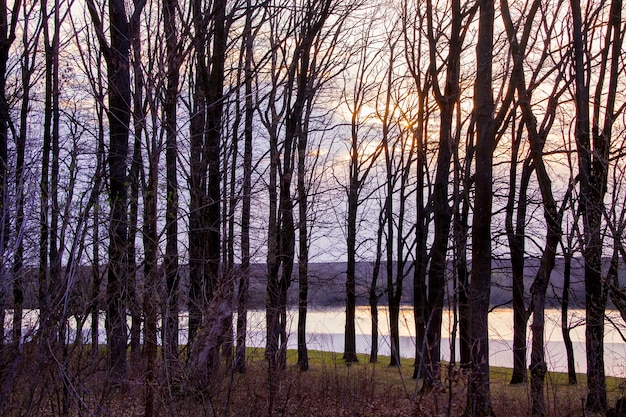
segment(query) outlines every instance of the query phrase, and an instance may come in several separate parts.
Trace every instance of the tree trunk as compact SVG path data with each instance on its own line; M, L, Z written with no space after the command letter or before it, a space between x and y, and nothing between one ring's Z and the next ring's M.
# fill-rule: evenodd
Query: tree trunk
M126 306L122 292L127 286L128 275L126 258L128 241L127 220L127 164L129 135L131 91L130 84L130 26L126 15L125 2L121 0L113 0L109 2L110 45L107 43L101 18L93 0L87 0L88 9L107 63L108 95L109 100L108 113L110 138L108 155L110 200L109 255L107 290L107 310L106 323L111 377L116 383L126 379L127 371L126 347L127 343L126 316ZM133 16L139 16L146 2L141 0L134 7Z
M148 157L149 161L147 186L143 192L144 204L143 240L145 255L144 276L143 312L145 317L144 338L144 354L146 358L144 416L149 417L155 415L154 403L156 387L156 377L157 341L158 307L159 303L158 292L159 283L158 272L157 199L158 175L158 158L156 142L153 137Z
M569 248L564 255L564 273L563 293L561 303L561 328L567 356L568 382L573 385L577 384L577 378L575 366L575 362L572 339L568 322L569 296L571 277L571 268L572 254Z
M427 371L427 354L426 350L427 344L426 335L426 331L428 319L427 296L426 278L427 262L427 241L428 233L427 218L424 199L425 157L425 150L423 144L423 138L420 132L417 144L417 177L416 182L417 186L416 193L416 259L414 269L413 284L414 312L416 331L416 347L413 379L425 378Z
M371 319L371 344L370 363L377 363L378 355L378 342L379 324L378 303L379 297L377 286L378 288L378 278L380 273L382 254L382 242L385 224L385 217L382 211L379 215L376 245L376 253L372 275L372 279L369 288L369 300Z
M269 133L270 153L270 160L268 190L269 207L268 236L266 306L266 350L265 355L268 362L268 370L267 374L269 391L268 396L268 412L271 417L273 411L275 398L278 388L278 348L280 328L278 274L280 266L279 249L278 198L278 183L277 185L279 160L278 141L278 133L276 129L277 121L272 120ZM275 89L273 89L269 101L273 113L275 113L274 102Z
M513 347L513 372L510 384L519 384L527 382L527 347L526 342L528 317L524 285L525 243L525 234L527 199L527 190L533 169L528 160L524 162L519 189L519 196L517 200L517 212L515 230L513 226L513 218L516 183L515 167L517 163L516 159L512 158L509 204L507 206L507 216L506 225L511 257L511 262L513 278L513 328L514 332ZM518 136L518 147L522 137Z
M10 120L9 107L8 101L6 96L7 76L7 69L9 58L9 52L12 44L15 39L15 27L16 23L10 21L9 18L13 18L20 8L20 2L16 1L9 17L9 8L6 0L0 1L0 40L2 41L0 45L0 211L3 215L3 219L0 225L0 235L1 251L6 250L9 239L9 228L8 216L3 214L8 210L7 203L9 194L7 189L9 180L8 171L9 167L8 154L8 137Z
M305 183L306 169L307 138L308 134L307 130L308 126L306 122L308 115L304 115L305 121L300 128L297 146L298 156L297 183L298 205L298 226L299 248L298 267L299 291L297 341L298 351L298 366L301 371L307 371L309 367L308 351L306 343L306 321L308 306L308 272L309 256L308 221L307 217L308 205L308 190Z
M195 34L193 40L195 59L195 65L192 112L190 120L190 164L189 187L190 198L189 209L189 275L190 283L188 304L189 314L188 343L193 344L202 321L203 310L207 305L212 296L213 289L208 275L207 256L208 235L207 204L207 153L205 149L205 132L207 132L207 115L208 73L206 50L208 43L206 25L201 1L197 0L192 3L192 17Z
M126 287L123 292L131 316L130 341L129 345L132 362L137 363L141 354L141 337L142 309L137 292L138 270L135 245L138 229L139 202L140 184L140 172L143 168L142 154L141 150L142 146L141 140L143 133L143 121L144 115L142 109L143 84L140 77L135 77L135 82L133 94L134 128L133 155L129 173L129 181L130 195L128 203L128 240L126 257L127 261L127 271L128 277ZM137 55L133 61L133 70L137 71L140 67L138 46L133 45L133 53Z
M126 319L126 307L121 294L128 278L128 271L126 271L127 219L126 207L127 203L127 165L130 113L129 34L125 11L125 2L118 0L112 0L110 4L111 44L112 53L117 56L107 59L109 88L109 120L110 138L108 159L109 169L111 222L109 232L109 260L107 290L107 329L110 354L110 368L114 380L126 379L127 368L126 349L127 340Z
M415 134L416 138L416 217L415 236L416 240L415 257L413 276L413 307L416 330L416 347L413 379L425 378L427 372L426 333L428 318L428 305L426 281L426 275L428 258L427 253L428 221L425 198L426 148L424 142L424 130L425 120L424 116L425 104L425 99L423 94L419 100L418 120Z
M493 152L495 148L494 103L492 95L492 68L494 17L494 0L479 0L479 29L476 52L477 56L477 74L474 91L474 113L477 137L476 146L475 200L472 233L472 277L469 302L471 311L470 332L472 351L472 368L469 377L466 414L480 417L493 415L489 384L489 341L488 314L490 299L491 277L491 226L492 204L492 176Z
M174 363L178 356L178 340L179 332L178 317L179 313L178 300L179 287L178 238L178 188L177 165L178 152L177 141L177 97L179 89L179 75L182 58L179 49L176 25L176 1L170 0L164 0L163 9L163 23L166 42L167 76L167 84L164 103L166 144L166 189L167 193L166 204L166 250L163 262L165 271L167 292L167 301L165 305L163 335L164 352L166 360L170 365Z
M222 118L224 103L223 99L224 71L226 56L227 39L226 16L226 0L216 0L213 4L212 13L214 24L211 63L211 69L207 93L207 119L206 146L208 169L207 205L203 208L207 213L208 238L207 249L207 261L209 285L215 285L219 280L220 255L221 251L221 196L220 183L221 179L220 158L220 150L222 138Z
M25 156L28 127L28 119L31 97L31 80L36 62L35 58L30 56L28 51L25 51L22 60L22 98L20 112L20 124L19 133L15 140L16 165L15 170L16 210L15 227L16 245L13 268L13 297L14 301L13 322L13 336L12 340L15 347L21 345L24 293L23 284L24 244L25 226L24 222L25 216L24 208L26 195L25 190L29 183L25 170ZM23 44L26 49L31 41L29 29L25 27L23 31ZM0 323L4 323L4 298L0 295L0 308L2 312L0 319ZM0 86L1 95L0 102L5 103L4 93L5 88ZM0 363L2 360L2 346L3 340L0 340ZM3 212L5 203L0 203L0 212ZM0 339L4 339L4 329L0 333ZM6 114L0 110L0 119ZM0 68L6 68L6 64L0 64ZM5 164L3 159L0 164ZM6 122L0 121L0 125ZM0 131L4 131L1 126Z
M531 326L532 334L532 344L530 370L531 378L531 410L533 415L544 416L546 412L544 396L544 382L547 369L545 358L545 344L544 340L545 322L545 307L546 293L551 272L555 263L556 249L560 240L560 220L554 206L550 207L550 202L543 201L546 208L546 220L548 224L546 243L541 260L540 266L531 289L531 307L533 318ZM539 181L546 180L546 176Z
M99 204L94 204L93 231L92 270L92 279L90 293L91 334L92 356L97 357L99 350L99 327L100 305L100 288L102 281L102 272L100 268L100 244L99 240L100 230L100 211ZM96 154L96 177L97 181L94 185L95 198L98 202L103 179L104 158L105 154L104 145L105 140L104 133L104 115L102 106L97 106L96 110L98 123L98 141L95 152ZM100 67L98 67L98 75L100 72Z
M459 337L459 342L460 364L461 368L469 368L471 364L471 347L469 294L470 288L467 255L467 241L470 228L468 220L469 218L469 190L470 186L469 171L470 162L473 158L473 147L471 143L469 144L466 159L466 168L462 178L463 190L459 192L459 200L456 205L455 222L455 247L457 262L456 266L457 276L457 288L455 289L458 295Z
M252 83L253 72L252 65L252 59L254 51L254 38L252 32L252 17L253 9L251 0L246 0L246 17L244 31L244 87L245 91L244 142L242 200L241 223L241 264L238 296L236 350L234 368L238 372L245 372L245 358L247 328L248 294L250 279L250 238L251 196L252 186L251 182L252 168L252 146L254 113Z
M437 82L433 82L433 89L440 112L439 135L439 145L433 195L434 223L434 238L431 249L428 289L428 299L429 319L427 325L428 366L423 385L427 388L439 383L439 370L442 316L445 291L445 273L447 266L447 253L452 214L448 201L450 166L455 142L453 136L453 119L455 107L460 93L460 59L463 40L461 29L462 19L460 0L454 0L451 4L451 17L445 85L442 93ZM433 31L432 1L427 1L430 62L429 69L433 79L437 79L436 43Z
M580 0L570 0L573 26L573 69L575 84L576 124L576 137L580 185L580 196L579 205L583 220L584 245L583 252L585 263L587 377L588 393L585 406L587 410L594 412L604 412L607 408L607 399L604 363L604 317L607 293L601 274L603 241L602 228L602 216L605 209L604 198L607 191L607 180L609 168L609 154L613 126L617 83L623 39L621 15L623 7L621 0L614 0L610 2L609 16L604 40L600 44L601 66L594 99L590 101L590 76L587 72L592 65L586 60L593 56L590 50L594 45L583 43L588 40L583 32L584 28ZM591 133L590 102L593 107L593 141L591 141ZM605 91L608 92L605 102L600 103ZM601 127L601 113L604 117L604 123Z
M358 168L359 164L358 146L355 125L355 115L353 115L352 135L351 139L350 162L350 180L348 192L347 235L346 244L347 242L347 259L346 282L345 286L346 290L346 321L344 337L344 353L343 358L347 364L358 361L356 354L356 331L355 326L356 304L356 237L358 202L359 172Z

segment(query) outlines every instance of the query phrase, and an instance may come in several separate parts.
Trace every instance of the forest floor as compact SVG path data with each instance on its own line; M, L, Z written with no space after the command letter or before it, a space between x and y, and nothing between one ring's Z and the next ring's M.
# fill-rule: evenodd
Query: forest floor
M442 386L427 393L420 392L421 384L412 379L413 359L403 359L400 367L389 367L389 357L379 357L378 364L369 363L367 355L359 355L359 362L348 367L339 353L309 351L310 369L304 372L298 370L296 352L288 351L288 367L279 379L272 414L268 412L269 396L267 366L262 350L249 350L245 374L225 372L212 378L208 388L192 378L184 376L186 371L180 372L178 377L168 377L161 368L153 384L154 402L153 416L305 416L372 416L459 416L465 411L467 376L457 370L450 377L446 363L442 371ZM68 381L64 391L55 373L33 368L29 377L17 382L22 387L8 395L2 415L71 416L144 416L147 387L141 362L133 362L128 381L119 387L106 383L105 360L102 356L95 368L86 361ZM510 386L511 369L492 367L490 376L493 409L496 416L514 417L530 415L530 384ZM566 374L548 373L546 380L546 416L584 416L583 403L586 393L585 375L578 375L578 385L568 385ZM610 405L615 404L615 400L626 395L626 379L608 377L607 383ZM67 406L68 414L63 414L63 397L68 399ZM23 364L35 366L32 360Z

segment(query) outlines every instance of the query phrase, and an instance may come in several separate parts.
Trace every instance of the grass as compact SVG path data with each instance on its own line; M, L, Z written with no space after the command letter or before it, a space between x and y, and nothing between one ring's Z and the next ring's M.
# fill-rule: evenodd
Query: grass
M371 364L367 355L358 355L359 361L348 367L339 353L316 351L309 351L310 371L304 372L298 371L296 351L288 351L286 369L280 378L273 416L311 417L368 416L372 417L427 416L459 416L465 410L466 375L456 369L448 380L448 365L442 364L442 387L425 394L420 391L420 383L412 379L413 360L404 358L399 367L388 367L389 357L379 357L378 363ZM249 349L246 374L237 374L224 370L203 385L194 376L193 370L183 366L177 372L167 373L162 368L152 389L156 391L156 416L267 416L269 397L267 367L263 349ZM106 362L102 353L96 360L89 354L71 367L70 416L143 416L146 389L143 362L133 362L129 379L125 385L116 387L106 383ZM54 364L46 371L37 366L35 361L26 361L19 375L29 375L12 395L3 415L60 415L63 386L56 377ZM530 388L528 384L513 386L509 385L512 369L492 367L490 373L492 401L496 416L515 417L529 415ZM586 396L585 375L578 375L579 385L569 385L565 373L547 373L545 394L548 416L583 416L582 401ZM607 377L607 388L611 405L626 393L626 379ZM41 377L41 382L35 387L33 376ZM41 399L33 403L33 398Z
M282 402L278 415L295 416L430 416L461 415L465 408L466 376L457 370L453 372L451 379L446 379L448 367L444 364L441 388L424 395L420 390L421 384L412 379L413 359L402 359L400 367L388 367L389 357L379 357L379 363L371 364L367 355L358 355L359 362L347 367L339 353L315 351L309 351L310 370L304 373L299 371L296 364L298 354L294 351L289 351L287 368L279 395ZM582 406L586 393L586 375L578 375L579 385L568 385L567 375L560 373L548 373L546 380L545 398L548 416L583 416ZM530 386L526 384L514 386L509 385L512 369L492 367L490 376L493 407L496 415L511 417L530 415ZM264 400L263 381L265 374L265 363L262 350L253 350L249 354L248 373L244 376L237 376L234 381L236 386L243 385L248 390L243 399L260 395ZM618 398L624 396L626 389L626 381L619 378L607 377L607 387L611 405ZM267 414L264 404L256 403L255 410L248 410L247 414L235 414L254 416L261 408ZM250 386L250 381L260 381ZM240 411L245 410L245 405L241 405Z

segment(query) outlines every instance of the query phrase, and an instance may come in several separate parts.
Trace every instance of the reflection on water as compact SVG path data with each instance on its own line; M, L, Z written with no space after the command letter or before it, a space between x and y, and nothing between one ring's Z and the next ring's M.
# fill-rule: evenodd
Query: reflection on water
M307 315L307 344L310 349L343 352L344 342L345 310L339 308L309 311ZM494 366L512 367L513 314L512 309L501 308L489 313L490 364ZM620 333L626 334L626 325L617 312L606 312L610 319L605 324L605 363L607 375L626 377L626 345ZM545 321L546 359L549 370L563 372L567 371L566 353L561 330L561 311L549 308L546 312ZM569 312L569 323L574 351L576 370L580 373L586 372L584 310L576 309ZM400 316L400 356L414 358L416 349L414 334L414 315L411 307L403 307ZM369 354L371 349L371 321L368 307L359 307L356 312L357 352ZM254 346L263 347L265 336L263 312L252 312L248 318L251 323L249 337ZM379 355L390 355L388 309L380 308L379 316ZM454 319L451 312L445 311L443 319L443 327L442 355L444 360L450 360L450 335ZM297 310L293 310L291 314L289 348L296 349ZM531 333L528 329L528 357L530 362L530 347ZM456 358L459 358L457 342Z
M310 349L339 352L343 352L344 344L345 312L342 308L311 309L307 315L307 344ZM501 308L489 313L490 364L494 366L512 367L512 348L513 330L512 310ZM626 334L626 326L617 312L607 312L608 317L605 328L605 362L607 375L626 377L626 344L621 334ZM567 372L566 356L560 324L561 316L560 310L551 309L546 311L546 357L549 370ZM586 369L584 334L584 310L570 310L569 319L577 372L584 373ZM400 354L404 357L415 357L414 319L412 307L403 307L400 316ZM358 307L356 313L357 352L369 354L371 349L371 323L369 307ZM263 310L249 311L247 345L255 347L265 347L265 315ZM379 308L379 355L390 355L388 316L387 308ZM445 311L443 321L442 355L444 360L450 360L450 335L454 319L451 312ZM68 324L68 341L75 341L77 327L81 328L82 340L86 342L90 340L91 319L87 316L82 325L73 317ZM38 310L25 311L23 323L23 334L27 340L38 325ZM289 324L288 329L289 339L287 348L296 349L297 308L288 311ZM184 312L180 318L180 329L179 342L184 345L187 341L188 316ZM103 313L100 317L99 336L100 343L106 343ZM8 310L4 329L11 329L12 312ZM528 340L530 345L531 334L528 330ZM456 356L458 359L458 342Z

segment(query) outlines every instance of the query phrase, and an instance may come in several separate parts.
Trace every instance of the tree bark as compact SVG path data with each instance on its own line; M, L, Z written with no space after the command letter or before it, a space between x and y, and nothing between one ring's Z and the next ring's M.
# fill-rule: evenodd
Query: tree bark
M522 140L523 124L517 129L513 128L512 132L514 136L509 177L509 194L506 209L505 227L510 250L512 274L513 316L513 372L510 385L526 383L528 379L527 374L527 348L526 341L528 316L524 281L525 249L525 233L528 199L527 192L533 168L530 159L526 159L523 163L517 199L517 210L515 210L516 195L518 187L517 178L518 155ZM516 221L512 220L516 213Z
M189 316L188 343L193 345L202 321L203 309L212 297L213 289L208 273L207 256L208 233L207 204L207 169L208 165L205 138L207 130L207 100L209 71L207 61L207 53L208 37L203 8L201 0L197 0L192 2L192 17L195 34L193 40L195 68L192 98L192 114L190 120L190 161L189 188L190 197L189 210L189 274L190 283L188 304Z
M427 325L428 367L424 383L427 388L439 383L438 377L439 371L442 317L445 292L447 253L452 215L452 210L449 205L448 191L451 160L455 143L454 139L453 120L454 112L460 93L460 59L463 42L461 4L460 0L454 0L451 4L451 12L450 33L448 39L448 50L445 85L442 93L437 82L433 82L433 89L440 112L439 135L439 145L433 195L434 223L434 238L431 249L428 289L428 299L429 319ZM433 79L437 79L436 41L434 36L432 2L428 0L427 4L430 62L429 71Z
M491 275L491 226L492 204L492 176L493 152L495 148L494 103L492 93L492 69L494 18L494 0L479 0L479 28L476 52L477 64L477 74L474 90L474 113L477 134L476 147L475 198L472 232L472 264L470 296L471 322L470 334L472 349L472 367L469 378L466 414L474 416L488 416L493 415L489 385L489 341L488 314L490 299Z
M577 378L575 366L575 362L572 339L568 322L569 301L569 297L571 277L571 268L572 254L568 247L568 249L564 255L564 273L563 293L561 303L561 328L567 355L568 383L572 385L577 384Z
M22 43L25 49L22 57L21 68L22 99L20 109L20 122L19 133L15 139L16 155L15 178L16 206L15 233L16 245L13 268L13 297L14 301L13 324L13 334L12 341L15 348L22 343L22 328L24 293L23 279L24 275L24 258L25 214L24 210L28 181L25 168L25 155L27 139L29 114L31 99L31 80L34 73L36 62L35 56L30 55L30 43L39 38L39 30L32 34L26 26L22 35ZM0 308L2 312L0 316L0 323L4 323L4 297L0 296ZM0 364L2 360L2 340L0 340ZM6 99L3 95L0 99L4 104ZM31 13L24 10L25 18ZM4 95L5 88L0 86L0 90ZM0 210L4 210L4 199L2 205ZM0 119L5 115L0 111ZM6 65L0 66L0 68L6 68ZM0 338L3 339L3 329Z
M126 249L128 233L127 228L127 163L130 119L131 115L130 60L130 25L126 16L125 2L121 0L113 0L109 2L110 45L106 40L103 23L93 0L87 0L88 10L107 64L108 93L109 103L107 111L109 122L109 151L108 155L111 222L109 228L109 245L108 252L109 258L107 288L107 310L106 323L109 352L110 376L114 382L122 382L127 376L126 346L127 342L126 317L126 308L122 292L127 286L127 270ZM139 16L145 5L145 0L136 3L133 10L133 20Z
M244 47L244 89L245 93L244 126L244 143L242 200L241 223L241 261L240 278L238 290L238 297L236 349L234 367L237 372L245 372L248 299L248 294L250 279L250 231L252 182L251 184L253 150L252 149L254 109L253 101L252 80L253 75L252 62L254 50L254 37L252 33L252 18L253 8L251 0L246 0L246 17L243 37Z
M573 69L575 86L576 122L575 134L578 153L578 163L580 182L580 195L579 206L583 217L584 235L584 244L583 253L585 264L587 377L588 385L588 393L585 406L587 410L594 412L604 412L607 408L607 399L604 363L604 317L607 294L601 271L603 242L602 229L602 214L604 210L604 197L606 193L612 130L615 119L615 102L621 50L624 38L621 22L622 0L612 0L609 5L609 16L600 51L601 64L597 81L595 97L590 101L590 76L588 72L591 66L587 59L591 59L590 44L584 44L588 37L584 34L583 17L579 0L570 0L573 23ZM591 124L590 103L593 107L593 142ZM608 92L605 103L601 103L604 90ZM601 126L601 113L605 115Z
M178 153L177 136L177 98L179 90L180 66L182 62L182 56L178 39L175 14L177 2L172 0L164 0L163 7L163 23L166 42L167 76L167 82L164 105L166 142L166 190L167 194L166 205L166 250L163 262L165 271L167 292L167 301L165 305L165 322L163 328L164 335L163 340L165 357L168 363L172 364L178 357L178 342L179 328L178 321L179 309L178 305L179 299L178 226L178 187L177 164Z
M9 199L10 194L9 189L9 128L11 124L8 99L6 94L9 57L11 46L16 38L16 28L22 1L15 1L10 7L5 0L0 0L0 217L0 250L1 254L0 259L0 323L4 323L6 312L6 299L9 289L10 275L5 262L5 253L8 248L10 230ZM0 330L0 366L4 369L5 361L5 331L4 324ZM19 279L16 279L17 286L13 288L15 304L15 318L21 319L18 314L21 308ZM5 375L3 371L0 371L0 375ZM18 176L17 180L22 179Z
M297 336L298 356L297 363L300 371L307 371L309 367L308 349L306 343L306 322L308 307L308 292L309 244L309 226L308 217L309 204L308 202L309 188L306 183L307 164L308 124L310 113L310 105L304 110L303 119L299 125L297 148L298 157L297 180L298 212L298 246L299 250L298 263L298 281L299 285L298 308L298 319ZM305 87L307 91L312 91L311 84L312 79L308 78L306 82L307 87ZM313 63L311 66L310 73L315 73L315 68ZM311 104L308 96L307 103Z

